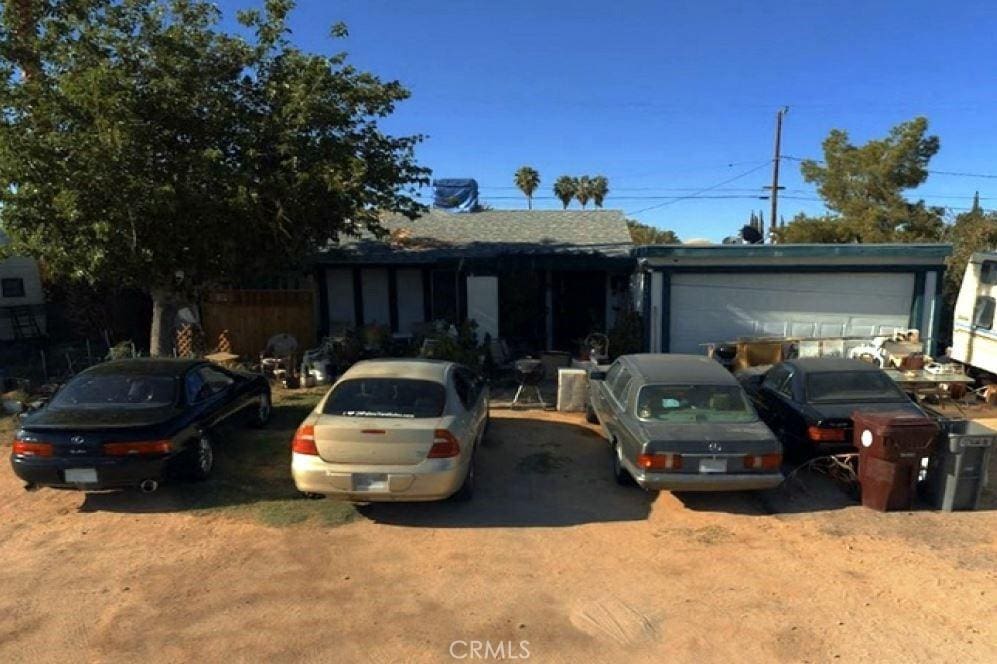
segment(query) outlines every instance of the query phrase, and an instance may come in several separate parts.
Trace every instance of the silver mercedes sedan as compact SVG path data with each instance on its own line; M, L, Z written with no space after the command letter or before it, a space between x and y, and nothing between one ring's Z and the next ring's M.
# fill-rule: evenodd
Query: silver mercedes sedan
M591 376L589 419L600 423L612 447L612 468L617 481L622 484L634 482L647 490L698 491L745 490L771 488L781 483L782 448L776 437L760 419L736 379L716 361L702 356L671 354L636 354L619 357L606 373L593 372Z
M484 382L470 369L452 362L419 359L361 361L346 371L298 428L292 443L292 476L299 491L308 494L321 494L358 502L379 501L428 501L448 498L469 499L474 490L475 454L488 422L488 391Z

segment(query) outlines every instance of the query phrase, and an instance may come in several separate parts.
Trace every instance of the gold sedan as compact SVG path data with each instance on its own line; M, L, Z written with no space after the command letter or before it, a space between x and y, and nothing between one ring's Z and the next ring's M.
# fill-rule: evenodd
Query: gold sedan
M342 376L298 428L292 443L292 474L299 492L324 495L360 502L377 501L428 501L448 498L469 499L474 490L475 452L488 423L488 391L482 379L466 367L450 362L420 359L359 361Z

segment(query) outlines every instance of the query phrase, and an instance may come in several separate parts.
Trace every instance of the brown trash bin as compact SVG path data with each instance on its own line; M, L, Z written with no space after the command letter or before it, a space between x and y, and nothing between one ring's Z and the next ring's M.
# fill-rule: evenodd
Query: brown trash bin
M922 460L932 453L940 430L936 422L925 416L907 412L867 412L857 411L852 416L854 427L854 445L859 451L859 477L863 506L882 511L911 509Z

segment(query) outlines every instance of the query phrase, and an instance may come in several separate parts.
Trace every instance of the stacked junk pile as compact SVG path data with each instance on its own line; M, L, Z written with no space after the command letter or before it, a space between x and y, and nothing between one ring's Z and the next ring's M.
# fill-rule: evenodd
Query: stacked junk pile
M919 496L936 508L947 511L977 509L986 483L990 456L997 443L997 432L971 420L948 417L920 403L927 416L913 416L909 413L872 412L858 411L852 414L854 446L858 451L858 478L863 506L879 511L911 510L915 497ZM873 339L748 339L707 345L707 354L733 371L762 372L775 363L797 357L845 357L863 360L885 369L900 387L911 394L952 399L962 398L972 380L961 367L926 356L916 330L898 330L893 336Z

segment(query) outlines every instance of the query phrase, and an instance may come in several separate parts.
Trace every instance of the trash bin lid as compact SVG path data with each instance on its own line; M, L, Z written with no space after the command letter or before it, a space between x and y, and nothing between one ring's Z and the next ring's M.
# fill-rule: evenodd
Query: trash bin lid
M933 447L940 429L937 423L929 417L907 411L865 412L857 410L852 416L854 428L854 444L860 451L865 450L881 458L891 459L910 456L927 456Z
M852 418L856 428L862 427L871 430L875 433L885 433L890 430L908 427L923 427L937 431L938 427L937 423L927 416L905 411L867 411L857 410Z
M948 440L948 450L953 453L959 453L968 447L993 447L997 441L997 431L975 421L971 420L948 420L942 428Z

